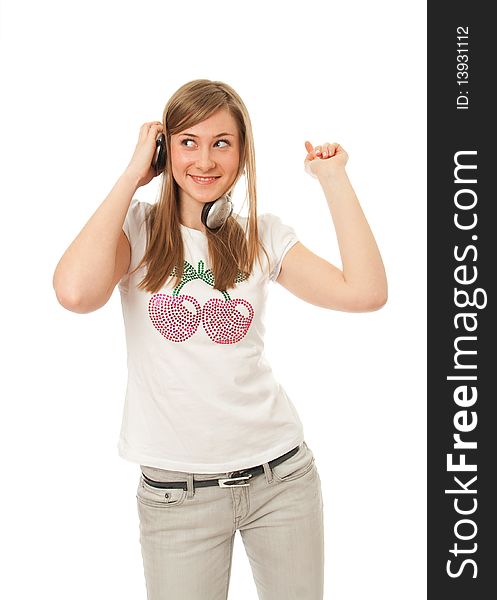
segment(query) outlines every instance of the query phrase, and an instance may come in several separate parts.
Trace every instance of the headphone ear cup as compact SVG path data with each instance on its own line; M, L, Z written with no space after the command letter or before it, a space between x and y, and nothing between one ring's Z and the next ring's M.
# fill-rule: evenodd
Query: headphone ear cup
M156 139L156 148L152 162L152 166L153 166L157 175L161 173L164 169L166 165L166 141L165 136L162 132Z
M233 205L230 194L227 193L216 200L204 204L201 214L201 219L206 228L212 231L217 231L226 222L233 212Z

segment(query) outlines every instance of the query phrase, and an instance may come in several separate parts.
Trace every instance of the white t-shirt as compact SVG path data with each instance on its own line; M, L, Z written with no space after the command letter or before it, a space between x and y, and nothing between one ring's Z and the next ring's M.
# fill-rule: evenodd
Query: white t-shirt
M123 418L117 452L122 458L143 465L184 472L203 473L221 473L259 465L285 453L304 441L303 426L292 402L274 375L264 353L264 315L269 281L275 282L285 253L298 241L295 231L273 214L258 215L259 235L270 257L271 274L268 278L267 259L261 250L262 270L256 259L251 276L223 293L213 288L213 276L209 266L207 235L200 231L180 225L185 248L185 269L183 279L174 291L170 282L156 294L136 288L146 272L144 266L132 275L126 274L119 283L126 336L128 376ZM123 228L131 244L130 272L138 265L146 250L145 212L151 204L132 199ZM238 216L238 220L244 230L247 218Z

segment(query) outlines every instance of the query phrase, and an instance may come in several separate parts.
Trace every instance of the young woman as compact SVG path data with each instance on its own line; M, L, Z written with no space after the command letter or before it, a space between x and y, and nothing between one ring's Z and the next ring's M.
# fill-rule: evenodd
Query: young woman
M163 121L144 123L131 161L110 192L60 260L53 277L58 301L69 310L85 314L104 306L117 284L120 290L128 351L128 381L118 452L124 458L140 465L137 501L145 579L149 599L218 600L227 598L235 532L239 529L252 568L259 598L266 600L322 599L324 562L323 511L320 477L295 407L274 376L264 354L264 310L269 282L278 282L299 298L318 306L345 311L370 311L380 308L387 299L386 277L378 248L345 171L347 155L341 145L327 143L314 147L306 141L305 169L320 182L327 199L338 238L343 266L340 270L299 243L294 229L272 213L257 214L254 141L248 112L240 97L230 86L220 81L194 80L177 89L164 108ZM159 135L163 134L165 159L159 199L154 205L134 199L135 191L159 174L156 160ZM230 194L242 175L246 177L247 218L232 212Z

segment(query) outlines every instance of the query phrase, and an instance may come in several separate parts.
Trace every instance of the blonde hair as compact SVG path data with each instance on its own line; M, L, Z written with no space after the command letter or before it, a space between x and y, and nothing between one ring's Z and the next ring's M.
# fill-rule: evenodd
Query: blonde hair
M178 187L172 175L171 150L171 136L197 124L208 118L220 109L227 109L237 124L240 143L240 157L238 171L232 186L226 192L231 193L242 174L246 176L245 203L248 195L248 235L232 214L219 230L213 232L206 229L209 258L214 279L213 288L224 292L250 275L256 258L260 261L259 247L267 254L258 237L255 151L250 117L243 101L233 88L223 82L204 79L197 79L184 84L171 97L165 107L163 115L163 129L166 139L166 166L162 175L162 182L158 201L150 207L146 217L147 237L147 246L144 256L133 272L146 264L148 271L137 287L155 293L164 286L169 277L175 277L173 287L177 286L182 278L184 270L184 250L180 228Z

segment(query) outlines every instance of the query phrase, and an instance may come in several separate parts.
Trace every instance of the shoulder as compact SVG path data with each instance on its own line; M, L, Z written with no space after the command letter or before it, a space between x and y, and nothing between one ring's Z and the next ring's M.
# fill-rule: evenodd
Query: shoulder
M274 213L267 212L257 215L257 231L259 239L265 246L276 247L286 243L290 240L296 239L297 235L295 229L284 221L283 219ZM248 231L247 225L248 217L237 216L237 220L244 230Z
M136 198L133 198L128 209L128 215L139 219L146 216L153 205L145 201L142 201Z
M133 198L128 209L123 226L123 230L128 238L131 246L139 239L148 213L153 205L147 202L141 201L137 198Z
M285 226L280 217L272 213L267 212L257 215L257 228L259 237L264 239L269 237L280 229ZM247 230L247 225L248 217L242 217L238 216L237 220L244 229Z
M286 254L299 240L298 236L294 228L288 224L280 217L273 213L267 212L257 216L258 236L264 247L269 253L270 271L270 280L275 281L281 269L282 262Z
M142 225L151 209L152 209L154 205L148 202L133 198L131 202L125 219L129 220L139 227Z
M273 213L265 213L258 217L258 224L259 232L262 238L273 243L280 243L284 240L297 237L295 230L292 226L287 223L279 216Z

